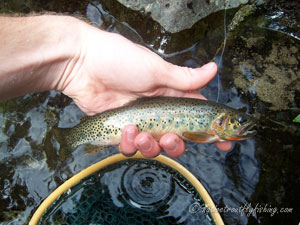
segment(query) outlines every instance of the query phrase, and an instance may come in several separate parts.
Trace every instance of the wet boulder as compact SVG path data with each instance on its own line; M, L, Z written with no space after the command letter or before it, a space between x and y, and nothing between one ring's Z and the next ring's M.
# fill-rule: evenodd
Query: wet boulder
M154 20L161 24L164 29L169 32L174 33L187 29L191 28L196 22L212 13L222 10L226 7L228 9L237 7L243 4L252 3L258 4L262 4L266 1L264 0L203 0L117 0L127 7L135 10L139 10L151 15Z

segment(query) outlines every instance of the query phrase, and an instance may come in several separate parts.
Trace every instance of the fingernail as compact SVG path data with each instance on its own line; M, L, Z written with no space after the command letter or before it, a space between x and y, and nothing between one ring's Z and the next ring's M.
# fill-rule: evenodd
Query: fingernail
M214 68L216 64L213 62L209 62L211 63L208 63L203 66L202 65L202 69L208 70L213 68L213 66Z
M123 152L121 153L127 157L131 157L131 156L135 155L136 152L130 153L125 153Z
M165 151L166 150L169 152L174 152L176 149L177 151L177 149L179 142L177 139L170 139L168 140L167 141L167 147L165 147Z
M140 139L140 144L138 144L138 148L141 150L146 152L151 150L152 148L152 140L148 137L146 136Z
M129 128L127 131L127 137L128 141L133 142L135 138L135 130L133 128Z

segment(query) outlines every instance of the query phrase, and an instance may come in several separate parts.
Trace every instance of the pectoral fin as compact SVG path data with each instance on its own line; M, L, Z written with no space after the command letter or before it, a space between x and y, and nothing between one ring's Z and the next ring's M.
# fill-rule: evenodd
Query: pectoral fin
M91 144L87 144L85 150L85 154L89 154L88 155L94 154L106 148L108 146L96 146Z
M193 142L202 143L212 143L217 141L218 139L218 137L214 135L209 134L202 132L184 132L183 135L186 139Z

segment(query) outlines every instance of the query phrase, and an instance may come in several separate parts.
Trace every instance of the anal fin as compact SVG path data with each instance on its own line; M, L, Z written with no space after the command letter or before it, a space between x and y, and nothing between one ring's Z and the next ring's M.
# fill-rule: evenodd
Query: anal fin
M90 144L87 144L85 150L85 154L91 155L96 153L106 148L107 147L109 146L98 146Z

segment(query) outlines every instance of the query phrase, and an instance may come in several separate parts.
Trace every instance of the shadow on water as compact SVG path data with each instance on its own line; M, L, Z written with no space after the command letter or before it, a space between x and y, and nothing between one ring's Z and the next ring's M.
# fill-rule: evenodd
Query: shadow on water
M220 102L249 113L260 119L261 123L258 135L254 138L234 143L232 150L227 153L221 152L213 145L188 143L186 153L177 160L189 169L203 184L217 205L226 224L299 224L300 148L300 125L292 123L292 119L299 113L300 102L299 67L300 31L299 4L295 1L272 1L258 8L230 34L222 61ZM34 210L49 193L71 176L92 164L118 152L114 147L91 156L85 155L81 148L73 152L61 152L59 143L48 133L52 126L58 122L60 126L71 127L78 123L83 114L71 100L57 92L53 91L46 93L34 94L1 103L0 126L0 190L1 194L0 209L0 221L4 223L21 224L27 222ZM52 1L7 1L0 3L0 12L11 13L22 13L52 11L80 16L90 21L99 28L122 34L134 42L147 46L170 62L183 66L196 67L214 59L223 41L223 12L216 13L197 23L190 29L174 34L167 33L147 15L127 9L114 1ZM211 100L216 100L218 87L216 78L200 91ZM231 21L237 9L227 12L227 21Z

